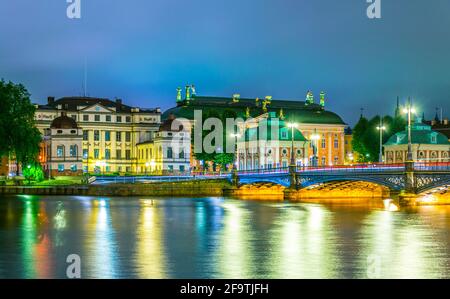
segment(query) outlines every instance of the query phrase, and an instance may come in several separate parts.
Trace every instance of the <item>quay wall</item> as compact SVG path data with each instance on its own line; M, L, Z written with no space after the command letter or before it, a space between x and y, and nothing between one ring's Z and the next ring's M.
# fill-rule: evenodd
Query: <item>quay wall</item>
M11 194L46 195L69 195L92 196L187 196L191 197L208 196L222 196L224 187L225 188L231 184L226 180L201 180L197 181L175 182L163 182L143 184L119 184L99 185L77 186L39 186L34 187L24 186L0 186L0 194L6 195Z

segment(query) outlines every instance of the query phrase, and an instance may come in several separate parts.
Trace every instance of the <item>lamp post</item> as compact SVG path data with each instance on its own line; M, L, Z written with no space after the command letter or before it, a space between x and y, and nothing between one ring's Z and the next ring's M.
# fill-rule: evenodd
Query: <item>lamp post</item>
M236 171L237 169L237 164L236 166L238 154L237 149L237 139L241 137L241 135L237 133L233 133L229 135L232 137L233 137L235 142L234 147L234 156L235 154L233 166L233 171Z
M296 123L288 123L287 125L290 129L291 127L291 153L290 166L295 167L294 150L294 129L297 128L298 124Z
M310 137L310 139L314 142L312 143L313 147L313 159L312 163L314 167L318 166L317 163L317 146L316 142L320 139L320 135L318 133L317 135L317 130L315 129L313 134Z
M408 105L403 111L406 115L407 113L408 121L408 127L407 125L408 131L408 143L407 158L407 162L412 162L413 160L412 149L411 130L411 115L416 112L414 108L412 107L410 98L408 98Z
M232 173L232 181L234 186L237 187L239 183L237 173L237 166L236 164L238 160L237 157L238 157L237 144L237 139L240 138L241 135L237 133L233 133L229 135L234 138L235 144L234 146L235 156L233 164Z
M383 119L384 118L380 117L380 123L378 127L377 125L377 131L378 129L380 133L379 142L379 162L382 163L383 161L382 149L383 131L387 130L386 129L386 128L383 124Z

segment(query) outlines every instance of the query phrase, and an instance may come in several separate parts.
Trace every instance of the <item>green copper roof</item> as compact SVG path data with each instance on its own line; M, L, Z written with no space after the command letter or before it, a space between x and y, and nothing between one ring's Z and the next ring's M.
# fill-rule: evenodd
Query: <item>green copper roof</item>
M431 130L431 126L421 123L420 119L419 122L412 125L411 130L411 136L412 144L431 144L450 145L448 138L444 134ZM395 134L389 138L385 145L403 145L408 144L408 133L407 128L403 131Z
M248 141L265 140L292 141L292 129L287 126L287 122L282 120L278 121L275 119L270 117L266 119L259 122L258 126L261 126L262 129L266 128L266 132L264 134L258 127L246 129L245 134L245 140ZM298 130L294 128L294 141L307 141L303 134ZM277 129L278 128L277 132L272 132Z
M237 101L233 101L233 98L219 97L211 97L195 96L189 101L184 100L178 103L178 106L165 111L162 116L162 120L167 119L170 114L174 114L175 116L190 119L194 119L194 110L202 110L204 115L212 111L215 113L222 114L226 111L234 111L238 117L245 118L248 112L251 117L256 117L264 113L263 106L263 97L257 103L256 99L241 98ZM267 106L267 112L275 112L278 117L282 111L286 120L292 122L318 124L338 124L343 125L345 124L341 117L331 111L327 111L317 104L313 104L305 105L305 101L271 100Z

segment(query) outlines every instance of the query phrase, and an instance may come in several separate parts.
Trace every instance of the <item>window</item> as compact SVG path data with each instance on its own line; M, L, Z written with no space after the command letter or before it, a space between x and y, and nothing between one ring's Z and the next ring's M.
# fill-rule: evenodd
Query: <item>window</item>
M111 115L106 115L105 119L107 123L108 122L111 122Z
M183 148L179 153L179 157L180 159L184 159L185 158L185 154Z
M338 165L339 163L339 159L336 155L336 157L334 157L334 165Z
M125 140L126 142L130 142L131 140L131 132L125 132Z
M110 166L106 166L105 169L106 172L110 172L111 171L111 167Z
M437 141L436 135L432 135L431 138L431 143L436 143Z
M77 165L76 164L72 164L70 168L72 172L76 172L77 170Z
M324 149L326 148L326 140L324 137L321 141L321 148Z
M335 149L339 148L339 141L336 137L334 140L334 147Z
M110 159L110 149L105 149L105 159L108 160Z
M77 157L78 155L78 146L76 145L71 145L70 148L70 157Z
M65 168L64 169L64 164L58 164L58 172L64 172Z
M64 157L64 146L60 145L61 146L57 146L57 157L62 158L60 157Z
M184 165L180 165L179 167L179 171L182 172L186 171L185 170L185 166Z
M322 157L321 161L323 162L321 162L323 167L324 166L326 165L326 158L324 157Z
M89 121L89 115L83 115L83 121Z
M95 115L94 118L95 121L98 122L100 121L100 115Z
M122 159L122 151L120 150L116 150L116 159L120 159L118 160Z
M99 141L100 139L100 135L99 130L94 130L94 141Z
M88 158L88 149L83 149L83 158L86 159Z
M123 135L120 133L123 133L119 131L117 132L116 133L116 140L117 142L121 142L122 140L121 136Z
M76 134L78 132L75 130L71 130L70 133L72 134Z
M116 118L117 122L120 122L118 123L122 122L122 116L117 116Z
M131 158L131 151L127 149L125 152L125 158L128 160L132 159Z
M83 130L83 139L84 141L88 141L89 137L89 131L87 130Z
M94 149L94 159L98 159L99 157L99 149Z
M281 134L281 138L283 139L287 139L288 137L287 131L282 131Z
M57 130L57 134L62 134L64 132L61 130Z
M173 165L168 165L168 168L169 172L173 172Z
M111 132L109 131L105 131L105 141L109 142L111 138L110 137L111 133L110 135Z
M167 150L167 158L169 159L173 158L173 154L172 147L168 147Z
M126 122L129 123L131 122L131 116L126 116Z

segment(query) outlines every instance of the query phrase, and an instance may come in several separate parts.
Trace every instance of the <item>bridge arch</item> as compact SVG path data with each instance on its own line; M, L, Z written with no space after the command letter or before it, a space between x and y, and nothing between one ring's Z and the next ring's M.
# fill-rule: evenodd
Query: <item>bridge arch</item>
M349 176L344 177L328 176L316 177L312 178L307 176L299 178L301 186L304 187L308 187L314 185L323 183L336 182L366 182L376 184L381 186L386 187L392 190L400 191L402 188L402 178L397 178L379 177L373 176L375 177L365 177L359 176L355 177Z

